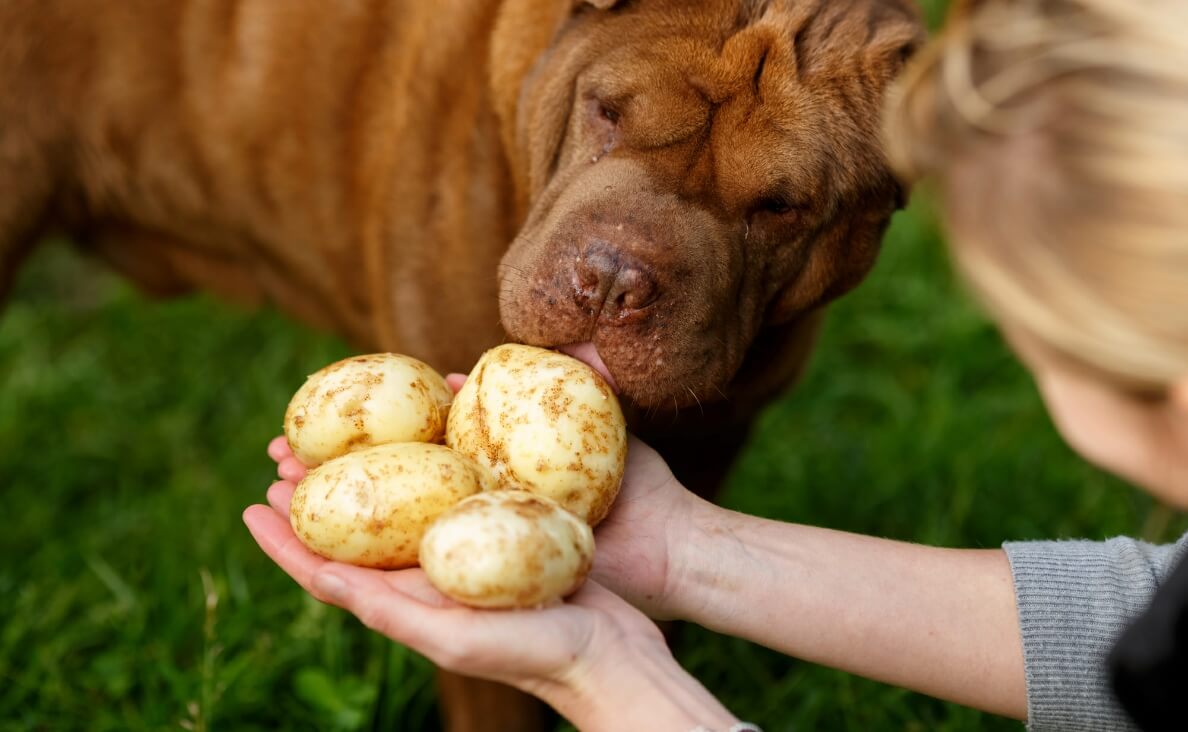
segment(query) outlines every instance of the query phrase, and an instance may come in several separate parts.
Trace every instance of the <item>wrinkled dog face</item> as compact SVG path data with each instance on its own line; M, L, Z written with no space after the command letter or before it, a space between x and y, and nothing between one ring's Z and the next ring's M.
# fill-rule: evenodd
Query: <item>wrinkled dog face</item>
M878 141L880 102L886 86L922 37L915 11L899 0L730 0L699 2L635 0L602 10L580 2L528 76L520 100L517 135L529 163L530 215L500 267L501 316L512 338L542 347L592 341L624 394L640 406L684 404L720 396L739 367L751 342L764 326L788 322L852 288L871 267L882 234L902 195L885 165Z

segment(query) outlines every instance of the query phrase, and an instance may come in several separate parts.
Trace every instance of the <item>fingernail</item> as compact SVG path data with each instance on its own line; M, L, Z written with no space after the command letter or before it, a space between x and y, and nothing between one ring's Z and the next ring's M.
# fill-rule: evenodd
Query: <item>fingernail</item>
M336 601L340 601L345 599L347 595L347 587L345 582L340 578L332 574L326 573L316 574L313 580L313 585L316 590L328 598Z

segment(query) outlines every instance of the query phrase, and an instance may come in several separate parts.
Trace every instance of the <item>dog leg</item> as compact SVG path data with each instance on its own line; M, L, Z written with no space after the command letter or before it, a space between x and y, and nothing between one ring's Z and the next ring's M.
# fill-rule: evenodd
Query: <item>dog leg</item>
M42 8L28 2L0 3L0 304L10 291L17 268L41 236L48 216L62 162L61 147L53 142L61 139L61 122L39 109L53 93L44 82L44 65L36 66L37 40L30 27L42 14Z
M52 188L47 177L38 176L33 166L16 164L14 160L4 158L3 139L0 139L0 307L5 301L14 281L16 272L20 264L40 238L49 206Z
M0 229L0 310L6 301L11 290L15 275L22 261L28 254L38 239L34 236L23 236L15 233L10 236L10 231Z
M540 732L544 730L547 716L546 706L533 697L510 687L439 670L437 676L439 703L446 732Z

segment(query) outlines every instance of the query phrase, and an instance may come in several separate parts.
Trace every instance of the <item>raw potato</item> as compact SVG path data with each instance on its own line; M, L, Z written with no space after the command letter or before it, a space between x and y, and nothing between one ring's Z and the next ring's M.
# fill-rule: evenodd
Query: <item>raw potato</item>
M617 399L605 381L584 363L560 353L521 345L503 345L485 353L454 400L447 424L446 444L488 466L501 488L527 490L554 500L593 526L605 517L618 492L625 467L627 441L625 421Z
M430 581L439 591L458 602L478 608L529 608L551 603L572 593L580 587L592 565L594 550L593 533L588 525L553 501L525 491L494 491L467 498L439 518L425 535L420 548L421 564Z
M285 415L284 431L294 455L307 466L313 466L356 449L392 442L442 442L452 392L441 375L422 362L407 356L392 354L375 354L344 359L312 374L291 400Z
M421 538L436 518L461 500L494 485L483 467L444 446L420 443L391 443L348 453L310 470L294 491L289 516L294 533L312 551L329 559L365 567L392 569L416 566Z

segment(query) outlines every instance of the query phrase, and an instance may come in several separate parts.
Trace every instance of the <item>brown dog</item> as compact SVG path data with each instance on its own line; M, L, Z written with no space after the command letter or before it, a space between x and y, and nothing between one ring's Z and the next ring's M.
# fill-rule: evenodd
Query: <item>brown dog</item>
M901 197L877 143L880 100L885 87L921 38L921 25L905 0L452 0L404 3L393 0L7 0L0 4L0 295L22 257L49 226L58 226L151 292L167 294L203 287L248 303L271 301L309 323L338 331L364 349L411 353L444 370L467 370L482 350L507 338L547 347L592 341L591 360L616 382L634 413L633 426L659 445L687 481L708 486L722 471L755 407L800 373L823 305L855 285L870 268L887 222ZM531 724L505 699L480 713L445 694L452 728L521 730ZM473 703L486 697L469 689L457 695Z

